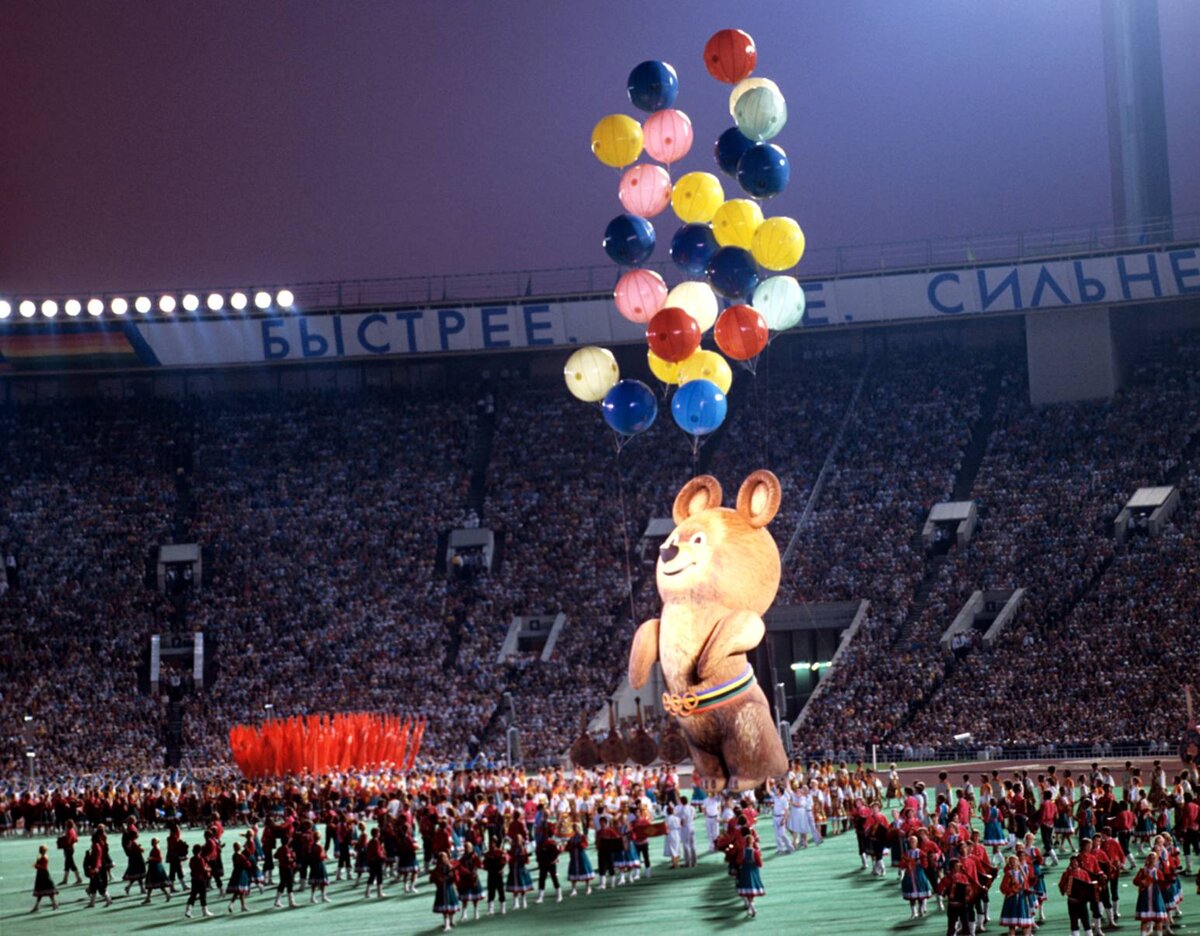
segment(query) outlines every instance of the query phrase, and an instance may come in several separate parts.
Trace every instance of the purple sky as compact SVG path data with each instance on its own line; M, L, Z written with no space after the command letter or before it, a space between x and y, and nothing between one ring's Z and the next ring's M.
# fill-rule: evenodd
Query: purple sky
M708 77L700 58L705 39L719 27L740 26L757 38L760 75L776 79L789 102L790 122L777 140L792 157L792 183L767 211L797 217L815 248L1102 221L1111 217L1099 0L757 2L502 2L286 0L10 0L3 8L0 90L0 293L124 289L605 264L600 242L607 219L618 212L617 173L596 163L588 149L590 128L606 112L633 112L623 89L629 68L647 57L671 61L681 76L679 107L693 118L697 143L679 171L712 170L711 141L728 126L727 87ZM1167 112L1176 214L1200 212L1200 66L1200 2L1160 0ZM659 259L677 223L670 213L659 218Z

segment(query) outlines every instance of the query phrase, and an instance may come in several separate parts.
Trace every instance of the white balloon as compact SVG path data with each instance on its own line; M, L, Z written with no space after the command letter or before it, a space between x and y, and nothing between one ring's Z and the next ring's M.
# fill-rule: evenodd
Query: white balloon
M566 362L564 369L564 379L571 394L582 401L592 403L601 401L607 393L619 380L619 368L614 356L609 350L594 346L585 346L575 351Z
M708 283L699 281L684 281L669 291L664 307L680 307L698 323L701 332L706 332L713 327L719 312L717 297Z
M804 317L806 305L806 299L802 288L796 279L790 276L774 276L763 281L754 290L752 303L754 308L761 313L770 331L784 331L798 325Z
M739 98L746 92L755 88L769 88L782 95L777 84L768 78L746 78L734 85L729 97L729 108L730 116L736 120L736 105Z

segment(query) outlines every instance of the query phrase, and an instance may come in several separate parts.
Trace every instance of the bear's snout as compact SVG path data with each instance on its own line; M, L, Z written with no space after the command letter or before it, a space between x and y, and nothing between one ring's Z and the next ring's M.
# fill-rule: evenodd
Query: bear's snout
M660 546L660 560L664 563L669 563L678 555L679 551L678 546L674 544Z

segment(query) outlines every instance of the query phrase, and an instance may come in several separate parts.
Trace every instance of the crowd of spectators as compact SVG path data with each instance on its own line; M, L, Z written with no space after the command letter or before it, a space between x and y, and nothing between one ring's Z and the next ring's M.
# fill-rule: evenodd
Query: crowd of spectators
M1186 626L1200 619L1193 582L1200 559L1195 510L1182 509L1163 538L1116 546L1110 521L1133 489L1176 475L1190 434L1199 425L1196 350L1185 345L1156 354L1113 402L1030 408L1021 355L924 346L871 357L765 355L755 375L739 372L726 428L695 452L662 405L656 425L619 449L599 413L571 398L557 382L496 380L480 407L474 393L371 391L235 396L149 405L19 407L0 413L0 429L11 441L0 455L0 548L14 559L0 601L0 776L23 772L25 751L34 749L42 772L91 770L117 762L139 771L162 765L163 705L137 689L149 635L171 628L172 603L152 589L146 558L176 535L203 546L203 580L186 597L186 629L205 632L212 678L183 705L183 764L192 769L228 763L228 728L273 715L366 710L427 717L424 755L444 762L503 755L506 718L516 716L526 759L557 758L617 687L634 627L658 611L653 562L639 560L637 546L649 519L668 516L678 486L699 469L717 475L730 505L744 476L765 465L781 477L785 498L771 529L782 551L796 542L783 571L778 603L866 600L870 607L858 634L826 673L796 741L804 751L857 752L873 741L919 749L971 730L980 745L1127 737L1197 669ZM950 497L989 393L996 409L972 491L982 521L973 542L939 559L926 555L917 536L931 505ZM945 653L937 641L973 590L1025 587L1025 604L998 647ZM498 536L496 566L449 577L439 565L439 538L455 527L481 525ZM513 616L561 614L567 621L548 660L527 651L499 658ZM482 419L493 431L481 489L471 494ZM841 438L809 515L803 515L832 445Z

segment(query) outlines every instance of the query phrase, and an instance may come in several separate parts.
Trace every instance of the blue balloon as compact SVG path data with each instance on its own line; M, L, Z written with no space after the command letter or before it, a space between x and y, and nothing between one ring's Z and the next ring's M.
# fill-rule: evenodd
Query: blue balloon
M670 252L672 260L692 278L704 277L706 267L710 259L719 247L710 225L697 223L685 225L678 229L671 241Z
M739 161L744 153L755 145L753 141L742 134L736 126L728 129L719 136L714 146L714 156L721 171L736 179Z
M629 98L632 104L639 109L650 113L671 107L675 102L679 88L677 75L673 67L665 62L650 60L641 63L634 68L629 75L627 87Z
M720 426L726 417L727 403L725 395L717 385L705 379L697 379L685 383L676 391L672 401L672 415L677 425L686 432L694 436L706 435Z
M635 435L648 430L655 420L657 413L657 401L655 395L645 383L632 379L623 379L613 386L605 396L601 404L605 421L615 431L624 435Z
M621 214L610 221L606 229L603 244L604 250L613 261L621 265L634 266L641 264L651 256L655 247L655 234L653 226L644 218L630 214Z
M778 145L766 143L756 143L740 157L737 168L737 180L742 189L752 197L762 199L773 197L783 191L790 179L790 165L785 152Z
M705 274L714 290L729 299L738 299L747 297L753 292L759 281L757 264L751 252L741 248L727 245L716 250L709 260L705 270Z

